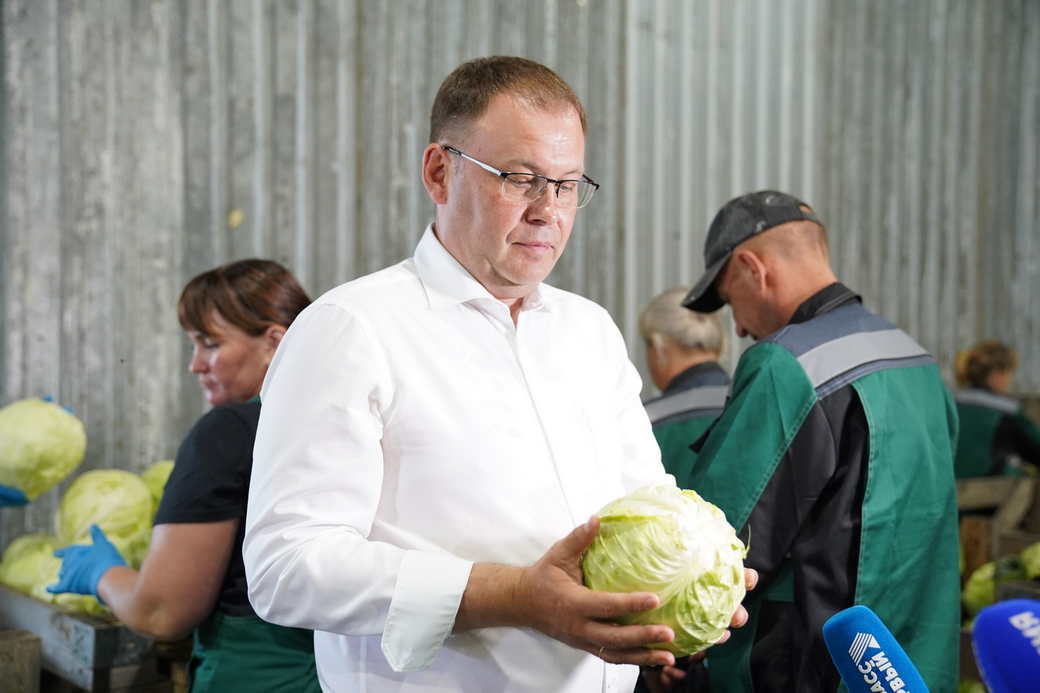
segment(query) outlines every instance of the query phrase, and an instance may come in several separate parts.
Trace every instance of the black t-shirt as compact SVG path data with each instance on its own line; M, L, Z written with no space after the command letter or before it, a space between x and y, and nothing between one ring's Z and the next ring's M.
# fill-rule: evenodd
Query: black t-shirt
M218 522L236 518L240 520L226 575L221 586L216 609L231 616L256 615L249 603L242 553L248 490L251 472L252 454L260 410L259 399L243 403L216 407L199 419L183 441L178 451L174 467L168 480L154 521L155 525L164 524Z

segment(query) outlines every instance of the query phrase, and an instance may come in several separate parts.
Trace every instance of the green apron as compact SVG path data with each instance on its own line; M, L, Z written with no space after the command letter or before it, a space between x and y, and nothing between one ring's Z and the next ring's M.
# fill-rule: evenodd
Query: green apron
M715 418L710 416L692 418L682 421L662 424L654 427L653 432L662 453L662 461L666 471L674 476L678 481L688 478L694 464L696 454L689 448L692 442L698 440L711 425Z
M958 551L952 438L956 435L956 413L934 363L877 369L850 380L862 403L870 433L867 483L861 513L861 535L855 601L874 610L909 654L934 693L956 690L959 620ZM779 344L767 341L751 346L739 362L728 405L701 448L689 485L722 509L733 526L742 529L784 454L818 400L816 388L796 356ZM791 564L784 563L773 583L748 594L745 604L751 618L745 627L734 630L728 643L709 649L708 663L714 693L753 691L749 663L756 632L758 610L763 600L790 601L795 593Z
M662 453L662 461L666 471L681 483L691 473L696 455L690 446L704 434L721 412L725 404L729 389L728 385L705 384L663 395L646 403L647 412L653 426L653 432Z
M955 397L961 425L954 470L958 479L986 476L996 473L1011 476L1021 476L1023 472L1020 468L1010 466L1000 469L1000 460L994 458L994 442L998 428L1005 417L1009 417L1018 430L1022 431L1038 445L1040 445L1040 431L1021 411L1021 404L1013 398L981 389L972 388L958 392Z
M313 632L309 630L282 627L268 623L254 616L231 616L215 611L208 619L198 626L194 634L194 644L190 669L192 693L255 693L265 691L289 691L304 693L322 693L317 678L313 648Z

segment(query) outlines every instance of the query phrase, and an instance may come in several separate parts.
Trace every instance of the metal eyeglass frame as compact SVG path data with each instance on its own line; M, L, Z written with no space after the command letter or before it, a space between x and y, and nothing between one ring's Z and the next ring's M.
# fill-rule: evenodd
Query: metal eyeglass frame
M555 188L556 198L559 202L560 188L564 183L585 183L592 186L588 197L584 202L576 203L575 209L580 209L587 205L594 196L600 185L586 175L583 174L581 179L555 179L539 174L527 172L510 172L502 171L465 153L449 144L441 143L440 145L444 150L457 155L477 165L483 169L501 178L503 185L512 175L536 178L544 183L533 197L523 196L531 201L539 199L549 184L553 184Z

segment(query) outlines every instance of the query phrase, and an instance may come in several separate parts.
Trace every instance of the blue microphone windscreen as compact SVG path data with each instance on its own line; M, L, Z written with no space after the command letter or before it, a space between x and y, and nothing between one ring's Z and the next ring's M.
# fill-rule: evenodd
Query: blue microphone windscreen
M927 693L928 689L919 673L893 635L872 610L865 606L857 605L838 612L825 622L823 629L823 637L832 659L850 693Z
M975 620L972 632L973 645L977 662L984 681L991 693L1035 693L1040 690L1040 601L1027 599L1015 599L996 603L980 611Z

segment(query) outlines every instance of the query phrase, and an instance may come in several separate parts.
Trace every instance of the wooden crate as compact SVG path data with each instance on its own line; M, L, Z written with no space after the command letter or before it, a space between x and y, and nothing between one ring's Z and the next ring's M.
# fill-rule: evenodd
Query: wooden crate
M996 587L996 595L997 601L1003 601L1011 599L1030 599L1040 601L1040 581L1032 580L1034 581L1007 581L998 583Z
M90 692L145 691L160 693L171 690L169 681L158 672L151 640L137 634L113 619L73 613L58 606L37 600L0 584L0 627L15 628L35 633L41 640L41 667L59 680ZM55 683L47 690L61 690Z
M1036 543L1040 542L1040 533L1026 531L1019 529L1010 529L1001 533L998 537L994 552L997 557L1020 553L1023 549Z
M960 537L965 559L965 575L969 575L977 567L1011 552L1017 552L1021 547L1010 549L1019 533L1025 531L1023 527L1035 511L1038 500L1038 480L1031 478L1009 477L986 477L975 479L967 479L957 482L958 508L962 513L960 524Z
M972 643L972 636L970 628L961 628L960 639L959 676L959 680L981 680L981 676L975 658Z
M19 630L0 630L0 678L6 690L17 691L24 693L39 693L41 639L31 632Z

